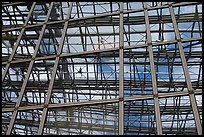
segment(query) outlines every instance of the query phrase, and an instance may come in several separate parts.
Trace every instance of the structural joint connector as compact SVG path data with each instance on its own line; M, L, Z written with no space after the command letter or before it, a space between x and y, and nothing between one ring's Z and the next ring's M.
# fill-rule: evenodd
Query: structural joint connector
M181 39L177 39L178 42L181 42Z
M194 94L194 90L189 90L189 94Z
M119 98L119 101L124 101L124 98Z
M169 7L172 6L172 3L168 3Z
M158 94L153 94L154 99L155 98L158 97Z
M14 111L18 110L19 107L15 107L14 110Z
M150 46L153 44L150 42L148 42L147 45Z
M44 104L44 108L48 108L48 104Z
M118 47L121 49L123 49L123 46Z
M23 25L22 27L23 28L21 29L26 28L27 25Z

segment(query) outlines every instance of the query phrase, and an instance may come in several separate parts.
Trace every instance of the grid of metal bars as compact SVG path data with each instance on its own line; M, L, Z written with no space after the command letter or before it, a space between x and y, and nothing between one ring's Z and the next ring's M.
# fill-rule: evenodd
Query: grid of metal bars
M85 2L25 2L2 2L2 134L20 134L33 135L37 134L80 135L89 134L130 135L155 135L202 134L202 90L202 45L202 3L196 2Z

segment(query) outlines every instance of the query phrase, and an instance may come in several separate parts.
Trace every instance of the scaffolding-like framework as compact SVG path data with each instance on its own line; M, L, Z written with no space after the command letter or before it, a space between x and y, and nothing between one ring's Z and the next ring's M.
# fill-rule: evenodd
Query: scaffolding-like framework
M202 37L202 3L194 2L72 2L2 2L2 134L20 134L24 135L45 134L72 135L76 134L83 135L89 134L122 135L157 135L202 134Z

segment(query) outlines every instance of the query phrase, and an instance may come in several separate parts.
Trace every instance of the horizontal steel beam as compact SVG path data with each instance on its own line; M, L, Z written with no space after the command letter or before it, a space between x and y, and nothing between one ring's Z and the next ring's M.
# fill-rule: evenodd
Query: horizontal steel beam
M106 36L115 35L119 35L119 33L115 32L117 33L113 33L105 32L107 33L101 32L98 34L94 33L84 34L86 33L78 34L67 34L66 37L74 37L87 36L91 37L89 36ZM39 37L35 34L27 34L26 36L22 36L22 40L29 40L36 39ZM2 35L2 40L16 40L18 37L18 35ZM180 30L180 33L202 33L202 30ZM46 34L42 37L45 38L54 38L59 37L62 35L54 34ZM145 31L141 31L129 32L125 31L124 34L141 34L141 33L145 34L147 32ZM173 32L175 31L173 30L161 30L162 33ZM160 31L158 30L151 30L151 33L157 33ZM50 29L56 29L54 28L50 27Z
M119 22L119 17L105 17L103 18L90 19L79 21L71 21L68 27L69 28L73 28L83 26L83 27L102 26L118 26ZM177 17L177 21L178 23L185 22L195 22L202 21L202 15L203 14L199 13L198 18L195 18L196 13L193 14L182 14ZM124 25L136 25L145 24L144 17L142 16L131 16L129 17L124 17ZM171 16L169 15L163 15L161 20L159 16L149 16L150 22L150 24L158 24L162 22L163 23L171 23ZM62 29L63 27L64 22L60 22L60 23L52 25L45 27L48 29ZM31 26L26 26L26 30L33 30L33 26L34 26L36 30L40 30L41 29L41 25L30 25ZM3 30L10 28L14 28L17 26L8 25L4 25L3 28ZM95 35L97 35L96 33Z
M83 20L98 18L104 17L111 16L119 15L120 13L120 11L115 12L102 14L101 14L93 16L84 17L80 18L72 19L69 20L70 23L75 21L77 22ZM195 4L199 4L199 2L182 2L178 3L172 4L172 6L182 6ZM149 7L148 6L148 10L153 10L165 8L168 8L168 5L161 5L163 6ZM22 27L15 27L17 28L4 29L3 28L2 33L10 31L16 31L22 29ZM125 13L123 14L138 12L143 12L143 9L138 9L140 10L136 9L138 10L131 10L122 12ZM47 25L62 23L63 23L67 20L61 20L59 21L55 21L47 23ZM42 23L43 24L39 24L27 26L24 28L27 28L41 26L44 24Z
M108 104L113 103L117 103L119 102L119 98L114 98L116 99L97 100L95 100L83 102L74 102L70 103L56 104L49 104L48 107L50 109L56 108L71 107L86 106L91 105ZM181 96L185 96L189 94L188 92L184 91L180 92L166 93L158 93L158 97L161 98L176 97ZM143 96L132 97L128 97L124 98L124 102L132 101L143 100L149 99L153 99L153 95L141 95ZM36 106L31 106L19 107L18 111L34 110L39 109L43 109L44 107L44 105L38 105ZM2 112L11 112L15 109L13 108L2 108ZM195 95L197 95L202 94L202 90L196 90L194 91Z
M57 89L62 89L59 91L54 91L57 92L63 92L61 91L64 87L64 89L71 89L69 90L78 89L83 89L81 90L88 88L91 90L107 89L106 85L110 86L107 88L111 90L113 89L114 91L117 90L119 83L119 81L117 80L108 80L104 81L98 80L99 81L93 80L85 80L75 79L75 81L63 81L55 80L54 85L54 89L59 90ZM130 89L130 88L134 89L144 87L151 87L151 81L146 80L144 83L144 80L137 80L139 79L133 80L126 80L125 78L124 83L125 89ZM28 81L27 88L28 91L31 92L39 92L38 90L36 91L30 91L30 89L42 89L46 90L48 87L47 81L41 81L32 82ZM158 80L158 87L166 87L168 90L168 88L179 87L186 87L185 80L177 82L164 81ZM23 84L19 81L13 81L12 86L15 86L15 91L12 92L18 92L19 89L22 85ZM195 81L191 83L193 87L197 87L199 85L197 84L202 85L202 82L200 81ZM11 86L10 82L8 81L9 82L4 82L2 85L2 87L6 87ZM4 93L4 91L8 91L6 90L8 89L2 88ZM47 91L39 91L42 92L42 93Z
M120 49L116 48L108 48L110 49L95 50L91 51L87 51L75 53L61 54L60 57L61 58L71 57L84 55L100 53L107 52L117 51ZM152 43L152 46L166 45L171 44L176 44L177 42L177 40L172 40L174 41L163 41L155 43ZM57 55L49 55L51 56L37 57L36 56L35 60L43 60L52 59L56 58ZM139 48L143 48L148 46L145 44L141 45L131 46L125 46L124 49L125 50ZM202 37L196 37L198 38L182 39L180 40L183 42L188 42L193 41L202 40ZM18 63L27 62L31 61L31 58L28 59L18 60L11 61L10 63ZM7 62L2 62L2 65L9 63Z
M26 3L27 2L11 2L13 3L6 4L2 4L2 7L11 6L18 5Z

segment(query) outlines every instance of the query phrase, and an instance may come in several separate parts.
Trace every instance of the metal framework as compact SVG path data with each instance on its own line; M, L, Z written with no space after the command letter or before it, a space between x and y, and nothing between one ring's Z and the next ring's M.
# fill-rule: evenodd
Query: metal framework
M2 2L2 135L18 134L23 135L55 135L156 135L183 135L187 134L202 135L202 34L202 3L194 2L72 2Z

